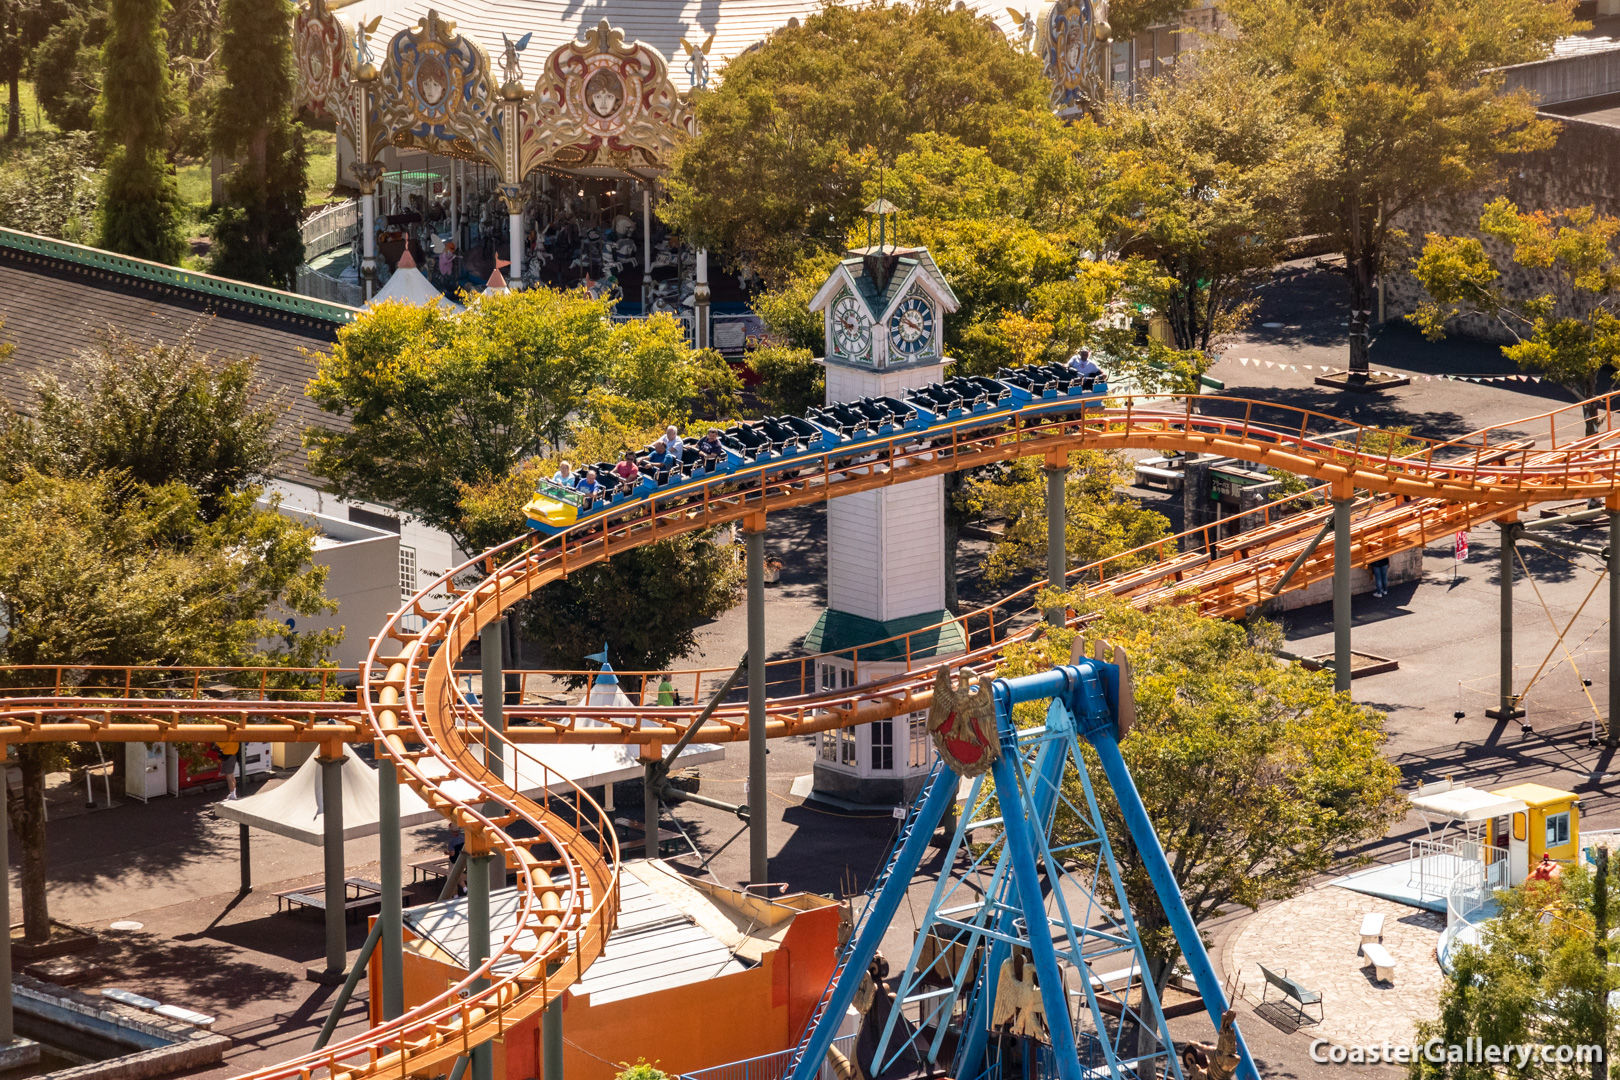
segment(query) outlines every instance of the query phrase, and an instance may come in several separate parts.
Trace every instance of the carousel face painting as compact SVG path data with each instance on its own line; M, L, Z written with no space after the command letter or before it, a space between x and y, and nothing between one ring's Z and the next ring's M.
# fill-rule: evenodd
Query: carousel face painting
M604 68L595 72L587 82L585 94L587 105L595 115L603 119L611 117L618 109L624 97L624 86L616 72Z

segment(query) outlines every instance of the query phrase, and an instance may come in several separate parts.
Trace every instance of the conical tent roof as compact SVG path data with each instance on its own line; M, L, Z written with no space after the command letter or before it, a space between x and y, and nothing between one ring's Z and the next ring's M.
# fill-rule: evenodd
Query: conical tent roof
M396 300L415 305L436 303L447 305L454 310L461 310L460 306L447 298L417 269L408 247L401 257L395 271L383 288L367 303L367 307L389 300Z
M283 784L235 801L217 803L217 816L318 846L323 844L325 823L324 795L319 755L313 755ZM377 770L358 757L346 744L341 774L343 785L343 820L345 840L376 834L379 830L379 782ZM441 819L410 787L401 784L399 793L401 826L408 826Z

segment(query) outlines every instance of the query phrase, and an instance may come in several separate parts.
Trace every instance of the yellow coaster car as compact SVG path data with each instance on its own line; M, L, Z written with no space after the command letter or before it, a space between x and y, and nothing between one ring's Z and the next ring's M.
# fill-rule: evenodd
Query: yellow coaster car
M542 481L540 489L524 508L526 517L530 526L547 533L555 533L575 524L580 512L578 497L560 486L549 481Z

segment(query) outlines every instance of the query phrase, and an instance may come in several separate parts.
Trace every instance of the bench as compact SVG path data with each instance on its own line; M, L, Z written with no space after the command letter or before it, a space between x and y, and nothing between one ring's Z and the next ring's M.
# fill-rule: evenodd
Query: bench
M413 874L413 884L430 881L441 881L447 877L453 864L454 860L448 857L443 858L422 860L408 864Z
M1359 931L1360 943L1363 947L1370 943L1381 942L1385 915L1378 913L1368 913L1363 916Z
M380 906L382 892L380 884L361 878L347 878L344 883L345 893L344 913L346 918L372 906ZM326 908L325 890L323 882L308 886L275 892L279 912L284 905L289 912L296 907L304 907L324 912Z
M1321 1022L1323 1018L1323 1000L1321 992L1310 990L1286 975L1286 970L1280 975L1271 971L1263 965L1258 966L1266 982L1262 997L1262 1005L1266 1003L1266 997L1272 987L1279 989L1284 997L1296 1001L1301 1016L1306 1016L1305 1007L1314 1004L1318 1006L1319 1014L1316 1021Z
M1365 959L1374 969L1375 981L1392 984L1396 962L1382 944L1371 942L1362 946L1362 951Z

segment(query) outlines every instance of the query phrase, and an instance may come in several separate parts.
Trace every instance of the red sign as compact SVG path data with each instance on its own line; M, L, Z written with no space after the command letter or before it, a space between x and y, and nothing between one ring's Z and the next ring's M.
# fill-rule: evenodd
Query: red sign
M1466 561L1468 557L1469 533L1465 530L1457 532L1455 536L1454 557L1456 561Z

